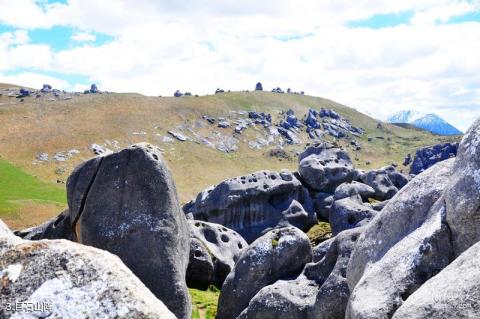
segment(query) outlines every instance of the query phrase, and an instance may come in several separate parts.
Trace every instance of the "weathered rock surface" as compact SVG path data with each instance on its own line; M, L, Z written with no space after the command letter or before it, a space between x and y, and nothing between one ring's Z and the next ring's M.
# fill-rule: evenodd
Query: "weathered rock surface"
M289 280L279 280L273 284L265 287L258 292L238 318L245 319L313 319L321 318L328 319L344 318L349 295L349 290L346 278L346 270L351 253L362 228L345 231L333 238L320 244L322 252L316 258L320 258L317 262L307 264L302 273L297 278Z
M119 152L89 160L77 167L67 181L67 194L71 220L79 242L106 250L119 256L122 260L157 297L179 318L189 318L191 311L190 299L185 282L185 275L188 263L189 249L189 231L185 217L179 206L174 182L158 148L148 144L137 144Z
M417 150L414 159L410 168L410 174L418 174L422 172L430 167L436 163L456 156L458 144L444 143L446 144L439 144L421 149Z
M221 224L238 232L247 242L251 242L260 236L265 229L276 226L281 222L292 222L297 226L305 230L316 223L316 217L308 191L304 188L299 180L289 171L285 170L281 172L261 171L245 176L237 177L226 180L219 184L205 190L198 195L195 201L184 207L184 213L192 213L195 219ZM296 211L292 213L291 205L294 200L298 202L308 214L308 218L304 218L304 213ZM304 221L309 223L302 225L297 221Z
M480 275L480 243L477 243L464 252L456 259L438 274L429 280L411 295L395 313L393 319L408 318L414 319L431 318L445 319L456 318L478 318L480 311Z
M315 194L313 198L313 202L314 208L317 214L318 219L326 221L328 221L331 210L331 208L335 199L333 195L329 193L326 193L320 192Z
M209 284L213 284L220 288L228 274L230 273L241 254L248 246L247 242L236 232L221 225L197 220L189 220L188 222L192 239L196 239L196 243L198 240L208 254L213 266L213 275ZM187 272L187 278L192 278L193 276ZM199 288L204 289L208 288L208 285ZM193 269L193 265L189 265L189 269ZM208 259L205 255L201 260ZM196 247L194 254L197 250Z
M307 148L299 157L299 174L308 187L316 191L329 192L333 192L340 184L352 181L354 168L349 156L345 151L326 144L318 144Z
M0 318L122 318L176 318L161 301L156 298L146 286L122 263L118 257L105 251L63 240L26 241L12 234L4 223L0 221L0 299ZM28 306L45 304L43 311L40 306L38 311L28 311ZM23 305L24 310L15 309L16 303Z
M190 249L189 262L186 274L186 282L188 287L197 289L206 290L209 286L215 282L215 267L211 256L208 250L203 243L199 240L195 238L191 238L190 245Z
M371 186L355 181L350 182L352 183L343 183L336 188L334 194L335 201L337 200L357 195L360 195L363 201L367 201L370 197L371 199L375 194L375 190Z
M394 185L389 176L387 171L383 169L375 170L369 171L362 175L360 178L363 183L368 185L372 187L375 191L374 198L381 201L386 200L391 198L398 192L398 188Z
M312 249L307 236L295 227L286 227L273 230L260 237L247 248L240 257L233 270L228 276L223 285L219 300L217 319L224 319L236 318L248 304L250 300L264 287L269 285L282 278L297 276L301 271L306 263L312 261Z
M331 225L333 235L336 235L342 231L353 228L359 227L367 224L371 219L377 215L376 211L362 204L361 199L358 194L354 196L345 198L335 201L330 212L329 221Z
M410 179L410 177L402 173L398 172L394 171L396 172L389 173L388 175L394 186L398 188L396 189L400 189L407 185Z
M465 135L460 144L452 173L452 177L445 191L446 215L448 225L452 233L452 238L455 254L457 256L474 244L480 240L480 229L479 225L480 217L480 120L477 120L468 131Z
M451 170L453 162L449 160L437 164L415 178L401 190L386 206L379 215L366 226L351 257L347 271L348 284L352 291L346 318L368 318L391 317L395 311L403 302L413 292L428 279L435 275L451 261L452 251L449 239L449 232L445 222L445 211L444 202L441 197L451 175Z

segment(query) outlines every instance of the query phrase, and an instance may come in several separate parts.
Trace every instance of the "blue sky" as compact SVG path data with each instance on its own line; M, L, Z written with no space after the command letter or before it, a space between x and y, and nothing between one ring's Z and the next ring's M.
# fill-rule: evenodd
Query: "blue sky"
M353 20L348 22L347 26L351 28L362 28L360 27L367 28L376 29L390 27L396 27L394 26L409 24L412 17L413 17L414 13L412 10L407 12L394 13L382 14L377 14L365 19L359 20Z
M480 0L470 0L339 1L307 0L300 2L287 0L245 1L186 0L181 2L161 0L117 0L113 1L77 0L60 1L42 0L0 0L0 81L37 87L46 82L66 90L84 90L94 81L105 90L121 92L137 92L149 95L170 95L177 89L206 94L218 87L235 90L249 89L255 82L262 81L265 87L289 87L315 95L329 98L356 108L378 118L384 118L400 109L413 108L423 112L437 112L464 130L480 113L480 58Z
M74 35L82 32L71 27L63 26L55 26L48 29L34 29L28 31L28 35L31 39L31 43L38 44L45 44L49 45L52 50L57 51L71 49L79 45L78 41L73 40ZM93 32L87 32L86 34L92 35L95 39L95 40L80 41L90 45L99 46L104 44L109 41L113 41L114 37L101 33Z

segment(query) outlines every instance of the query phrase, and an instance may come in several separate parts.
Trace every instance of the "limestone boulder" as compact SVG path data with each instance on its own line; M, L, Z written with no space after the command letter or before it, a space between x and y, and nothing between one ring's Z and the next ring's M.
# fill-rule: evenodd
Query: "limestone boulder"
M193 214L194 219L220 224L237 232L250 244L267 229L275 227L283 222L287 222L307 231L317 220L310 194L294 174L287 170L279 172L269 171L260 171L255 173L226 180L201 192L194 201L184 206L184 212Z
M450 264L434 277L429 280L411 295L394 314L393 319L408 318L416 319L427 318L437 318L441 319L460 318L475 318L479 316L480 312L480 265L477 260L480 260L480 243L477 243L464 252Z
M250 300L264 287L272 284L280 279L297 276L302 270L305 264L312 260L312 249L307 236L301 231L294 227L283 227L285 228L274 229L256 240L242 253L233 270L228 276L223 285L219 299L217 318L222 319L236 318L248 305Z
M185 280L190 248L190 239L187 221L179 205L174 182L158 147L148 144L137 144L113 154L94 158L78 166L67 180L67 195L72 226L80 243L106 250L118 256L147 287L179 318L189 318L191 313L191 303Z
M0 219L0 318L76 318L80 319L95 318L156 318L175 319L175 315L124 265L118 257L105 251L64 240L45 240L35 241L23 240L12 233ZM34 305L37 310L29 311Z
M221 289L224 280L231 271L242 253L248 246L247 242L236 232L222 225L195 220L189 220L188 222L192 239L196 246L200 245L204 247L195 247L193 252L194 258L198 262L203 259L202 265L205 271L199 274L201 282L205 282L206 274L210 272L210 262L206 262L211 260L211 265L213 266L211 279L206 286L198 287L205 290L210 283ZM190 263L189 270L193 270L198 273L199 269L194 270L195 266ZM187 271L187 277L195 280L193 275ZM206 251L208 256L204 256Z
M350 259L347 271L347 275L349 287L352 291L349 302L346 318L367 318L390 317L410 295L427 280L435 275L452 260L452 250L449 238L449 231L445 221L445 203L441 197L451 175L452 161L448 160L437 164L415 178L401 190L369 224L365 226L365 230L360 237Z
M347 152L339 148L326 144L319 144L308 147L299 157L299 173L302 179L310 189L316 191L329 192L333 192L340 184L352 181L354 174L354 168L351 160Z
M333 235L336 235L342 231L366 225L377 215L376 211L362 204L361 199L358 194L355 196L349 197L337 200L333 203L329 218L329 221L331 225Z

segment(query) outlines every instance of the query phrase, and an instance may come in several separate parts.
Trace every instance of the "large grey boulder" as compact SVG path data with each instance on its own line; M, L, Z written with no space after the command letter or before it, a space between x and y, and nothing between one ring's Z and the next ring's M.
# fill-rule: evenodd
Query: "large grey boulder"
M156 298L151 292L121 261L118 257L105 251L64 240L47 240L35 241L23 240L13 235L0 219L0 307L0 318L109 318L176 318L161 301ZM44 305L35 311L28 311L29 306Z
M337 200L333 203L329 218L329 221L331 225L333 235L336 235L342 231L366 225L377 213L376 211L362 204L360 195L354 196Z
M351 230L347 230L335 237L320 244L322 253L317 255L320 259L316 262L307 264L302 272L297 278L288 280L279 280L273 284L265 287L258 292L238 318L243 319L329 319L344 318L350 292L348 286L346 278L346 270L351 253L363 228L357 228Z
M457 256L474 244L480 240L480 228L478 223L480 219L480 120L477 120L468 131L463 138L459 146L450 182L445 190L446 214L447 222L451 230L454 249Z
M354 174L354 168L351 160L346 151L327 144L319 144L308 147L299 157L299 174L308 187L315 191L332 192L341 184L345 182L351 182Z
M312 260L312 249L307 236L301 231L294 227L285 227L270 231L255 241L242 253L233 270L228 276L223 285L219 299L217 319L224 319L236 318L248 304L251 299L264 287L269 285L280 279L289 277L296 276L301 272L305 264Z
M197 196L196 200L184 206L184 212L193 214L194 219L221 224L239 233L249 244L261 235L264 230L287 223L302 229L306 230L316 223L316 217L308 190L304 188L296 176L289 171L284 170L280 172L260 171L255 173L226 180L217 185L206 189ZM291 205L295 201L303 207L304 212L299 211Z
M390 317L406 298L428 279L435 275L452 260L452 252L448 228L445 222L445 206L441 196L449 180L453 163L450 159L439 163L417 176L391 199L384 209L368 224L359 239L349 262L347 273L348 283L352 292L346 318L377 318Z
M352 229L346 230L337 235L330 248L322 259L318 262L310 267L306 267L304 272L307 277L315 280L318 284L319 288L312 311L311 312L309 318L334 319L341 319L345 318L345 314L350 294L350 291L347 280L347 268L350 261L351 255L355 248L358 239L364 230L364 226Z
M375 191L374 198L381 201L386 200L391 198L398 192L398 188L392 182L387 171L383 169L375 170L369 171L364 174L360 177L362 182L372 187Z
M334 194L334 199L337 200L357 195L360 195L363 201L368 201L369 198L373 198L375 194L375 190L370 186L356 181L352 181L351 183L343 183L336 188Z
M236 232L222 225L195 220L188 221L192 239L197 239L194 242L201 244L209 256L205 256L200 258L208 260L209 257L212 262L213 268L213 275L212 280L208 283L215 285L220 289L228 274L230 273L241 254L248 246L247 242ZM187 278L195 279L187 270ZM203 250L196 248L193 255L198 254L197 250ZM205 289L209 286L202 285L201 289ZM194 269L193 265L189 265L189 269Z
M72 225L80 243L100 248L116 254L178 318L189 318L191 313L190 299L185 281L190 245L189 232L185 216L180 209L174 182L158 148L148 144L136 144L117 153L91 159L77 167L67 181L67 194Z
M438 274L429 280L411 295L395 313L393 319L408 318L412 319L435 318L441 319L460 318L478 318L480 314L480 262L480 243L477 243L464 252L450 264Z

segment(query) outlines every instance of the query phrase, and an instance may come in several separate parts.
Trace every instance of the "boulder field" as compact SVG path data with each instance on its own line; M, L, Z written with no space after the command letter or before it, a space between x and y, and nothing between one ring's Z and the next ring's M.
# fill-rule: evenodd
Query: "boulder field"
M285 319L344 318L353 319L388 318L480 318L479 269L480 209L480 120L476 120L459 144L455 157L443 156L414 176L404 174L393 166L366 171L356 169L346 151L326 143L310 145L300 156L298 172L265 170L223 181L200 192L194 200L180 208L173 180L157 147L147 144L137 144L116 153L103 154L78 166L67 181L68 209L42 225L13 233L0 222L0 315L23 319L22 313L7 309L7 303L47 300L57 293L50 310L54 318L60 318L71 306L78 318L94 318L100 313L106 318L190 318L191 312L187 286L205 290L212 284L221 289L217 319ZM333 236L313 247L306 232L320 221L329 223ZM286 114L285 123L297 125L292 114ZM312 128L317 126L313 114L307 120ZM79 303L84 298L84 311Z

